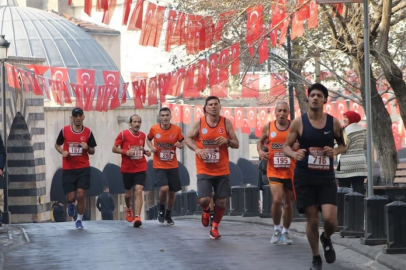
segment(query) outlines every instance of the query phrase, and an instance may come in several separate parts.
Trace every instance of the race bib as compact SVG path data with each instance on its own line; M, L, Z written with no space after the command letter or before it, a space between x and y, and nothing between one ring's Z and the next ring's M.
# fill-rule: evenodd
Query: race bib
M83 152L83 149L81 145L79 144L81 143L68 143L69 151L69 155L72 156L81 156Z
M323 148L315 147L313 147L309 148L308 164L308 168L312 170L316 170L327 171L330 169L330 158L326 156L323 152Z
M206 147L203 149L206 155L206 159L204 159L204 162L207 163L218 163L220 158L219 147Z
M161 162L162 161L167 161L165 162L172 161L174 157L174 150L170 150L166 149L165 150L161 150L160 155Z
M291 159L286 156L283 152L274 152L273 163L274 161L274 167L277 168L290 168L291 164Z
M129 146L129 148L133 153L133 155L129 158L135 160L139 160L139 159L143 158L144 154L143 156L143 148L139 146Z

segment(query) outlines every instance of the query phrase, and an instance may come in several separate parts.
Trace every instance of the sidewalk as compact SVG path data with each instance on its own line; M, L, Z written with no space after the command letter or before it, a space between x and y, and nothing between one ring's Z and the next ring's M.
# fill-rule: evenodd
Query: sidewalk
M17 247L27 242L29 242L29 239L26 233L23 229L16 225L7 225L3 224L0 228L0 270L3 269L4 258L3 253L4 255L4 252Z
M332 243L343 246L352 250L369 258L390 269L395 270L406 270L406 254L395 254L393 255L385 254L381 251L384 245L370 246L361 244L359 238L341 238L337 232L332 237ZM271 218L250 217L234 216L224 216L222 221L237 222L241 222L250 223L268 226L273 226L273 222ZM292 222L291 231L304 235L306 232L306 222ZM201 216L199 215L188 215L184 216L177 216L173 219L196 219L200 220ZM320 227L320 233L323 231Z

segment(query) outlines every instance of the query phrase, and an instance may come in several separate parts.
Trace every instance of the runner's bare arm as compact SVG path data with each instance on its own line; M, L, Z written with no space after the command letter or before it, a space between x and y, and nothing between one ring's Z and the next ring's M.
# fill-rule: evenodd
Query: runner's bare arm
M301 117L298 117L293 120L290 127L288 135L286 141L283 146L284 153L289 157L293 158L297 160L302 160L305 155L306 150L304 149L300 149L296 151L295 152L292 148L295 143L296 143L299 137L299 132L301 128L302 122Z
M268 153L264 151L263 150L265 144L268 137L268 124L267 124L263 126L262 132L260 137L257 143L257 149L259 156L261 160L267 160L268 158Z
M345 144L342 130L341 125L338 119L334 118L333 117L334 129L334 137L337 143L338 147L334 149L334 155L337 155L342 153L346 151L347 147Z
M61 145L55 144L55 149L64 157L65 157L69 156L69 152L68 151L64 151Z
M127 153L131 151L127 150L126 151L122 149L121 148L119 145L113 145L112 150L113 153L127 155L127 157L129 153Z
M185 144L189 147L188 148L195 152L198 148L199 149L196 144L195 139L199 134L200 122L201 121L199 121L195 123L192 128L186 136L184 142L185 140Z
M230 120L228 119L226 119L226 124L227 134L229 135L228 146L234 149L238 149L239 147L239 141L235 132L232 124Z
M148 146L151 151L152 152L156 152L156 148L154 146L151 139L150 141L148 137L146 141L146 142Z

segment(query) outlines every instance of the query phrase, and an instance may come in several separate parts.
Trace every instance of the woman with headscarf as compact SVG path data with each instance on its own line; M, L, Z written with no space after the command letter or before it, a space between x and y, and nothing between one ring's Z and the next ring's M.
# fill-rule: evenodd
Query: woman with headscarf
M364 180L367 176L367 170L366 157L364 152L366 148L366 130L358 123L361 119L360 115L353 111L348 111L344 113L344 129L343 133L346 146L345 151L341 152L335 150L335 156L340 154L339 161L336 173L336 178L338 179L339 187L352 187L354 192L365 194Z

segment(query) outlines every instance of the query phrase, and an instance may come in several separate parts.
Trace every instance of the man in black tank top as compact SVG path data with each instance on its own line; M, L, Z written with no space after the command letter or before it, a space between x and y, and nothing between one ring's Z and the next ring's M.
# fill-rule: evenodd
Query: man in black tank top
M318 212L321 208L324 224L324 231L320 236L320 240L323 246L325 259L327 263L333 263L336 257L330 238L337 226L337 208L336 203L337 187L335 183L333 163L334 152L333 148L335 139L339 149L345 148L342 136L340 122L335 118L323 112L323 104L327 102L328 94L327 88L321 84L317 83L312 85L308 89L308 96L309 112L293 120L284 148L284 153L288 156L297 160L294 177L295 193L297 206L299 213L305 213L307 221L307 236L313 255L312 265L310 270L318 270L322 269L322 262L319 253L319 246L318 242L319 236L318 225L319 223ZM300 145L299 150L295 152L292 148L297 139Z

